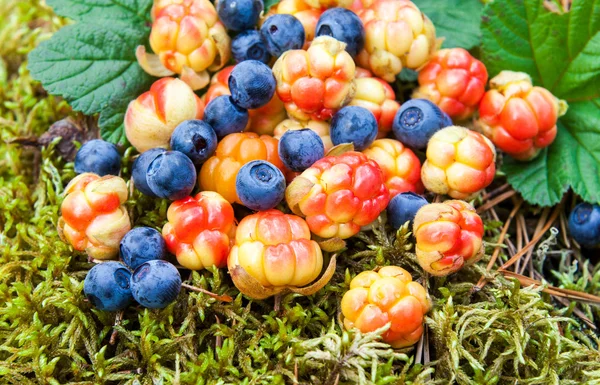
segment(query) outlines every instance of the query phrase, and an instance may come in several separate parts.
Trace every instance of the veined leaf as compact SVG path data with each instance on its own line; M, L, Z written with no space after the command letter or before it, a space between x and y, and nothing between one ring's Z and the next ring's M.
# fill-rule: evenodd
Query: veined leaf
M151 0L81 0L50 0L60 15L71 17L80 22L59 30L51 39L40 44L29 56L29 69L33 77L41 82L48 92L64 97L74 109L89 115L101 112L99 121L102 137L112 142L124 142L123 119L128 103L148 88L153 80L138 64L135 55L135 50L138 45L147 43L150 30L147 23L150 17Z
M557 137L554 143L531 162L525 163L507 159L504 167L508 180L529 202L545 206L556 204L570 187L586 201L600 202L600 98L600 0L573 0L570 11L560 14L551 12L544 7L542 0L521 0L517 1L497 1L486 4L482 23L483 37L483 58L491 77L502 70L525 71L532 77L534 84L545 87L558 97L569 101L570 106L566 115L559 120Z
M448 48L461 47L466 49L470 49L480 44L481 37L480 22L483 5L480 0L447 0L443 1L435 0L413 0L420 10L428 16L432 21L436 29L436 36L445 38L442 48Z
M504 69L526 72L531 76L535 84L545 87L559 97L568 100L590 99L600 96L600 0L574 0L570 11L560 15L549 11L543 6L543 0L520 0L518 1L497 1L488 3L484 11L482 26L483 32L483 58L491 78Z
M48 0L47 2L53 9L56 14L70 18L76 21L87 21L96 23L100 20L113 20L130 21L131 24L151 22L150 12L153 2L152 0Z

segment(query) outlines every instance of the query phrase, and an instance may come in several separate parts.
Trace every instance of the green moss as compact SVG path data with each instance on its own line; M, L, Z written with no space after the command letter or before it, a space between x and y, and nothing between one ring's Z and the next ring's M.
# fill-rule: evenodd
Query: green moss
M176 302L161 311L130 307L114 327L117 314L96 311L82 295L83 280L91 264L59 239L56 227L63 188L74 175L72 165L61 160L52 146L43 150L0 143L0 361L0 384L321 384L447 384L600 384L600 356L597 336L571 316L576 307L593 320L598 320L597 309L580 304L561 309L547 295L496 276L481 292L471 291L482 273L483 263L446 279L426 280L435 305L427 320L430 362L413 348L395 352L377 340L378 333L363 335L341 331L339 301L351 278L360 271L382 264L399 264L414 272L415 279L423 276L411 252L410 236L406 227L395 234L386 229L384 217L370 230L350 241L331 283L312 297L283 294L279 312L273 311L274 300L250 301L240 295L223 269L183 274L189 283L235 297L234 303L221 303L201 293L182 292ZM0 122L2 142L43 133L50 124L70 113L67 104L48 95L26 74L24 58L34 45L64 23L36 0L0 3L0 37L11 36L10 43L0 46ZM600 269L548 242L547 249L540 248L539 270L555 270L554 275L546 274L558 285L597 294L600 289ZM126 204L135 224L160 228L165 221L168 202L153 200L135 192ZM496 243L501 223L487 220L488 242ZM128 176L133 150L126 150L123 162L124 175Z

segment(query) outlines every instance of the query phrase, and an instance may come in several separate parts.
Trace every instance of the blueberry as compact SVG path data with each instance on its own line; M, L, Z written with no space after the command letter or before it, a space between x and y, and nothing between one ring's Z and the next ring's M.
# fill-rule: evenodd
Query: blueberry
M428 204L427 200L421 196L411 192L406 192L395 195L390 201L387 208L387 215L388 221L395 230L399 229L403 225L408 221L412 222L418 210L425 205Z
M186 155L197 166L199 166L214 154L217 146L217 135L211 126L206 122L199 120L187 120L179 124L175 129L171 137L170 144L172 150L179 151Z
M219 0L216 5L217 11L219 18L223 23L227 29L235 31L241 31L253 28L258 22L260 15L264 8L263 0Z
M394 117L392 129L397 139L403 143L413 148L422 150L426 148L429 140L435 132L445 127L453 125L448 115L441 111L438 106L426 99L411 99L402 105Z
M274 95L276 86L276 81L271 69L265 64L256 60L246 60L236 65L231 72L229 77L228 84L231 94L232 101L238 106L247 109L255 109L266 105Z
M143 153L138 157L134 160L132 168L132 177L135 187L141 192L145 195L153 197L158 197L152 191L148 185L147 180L147 173L148 167L152 160L161 153L165 152L166 150L162 148L153 148Z
M362 22L358 16L352 11L342 8L332 8L327 10L321 15L317 24L315 37L324 36L329 36L334 38L347 44L345 49L352 57L356 57L363 48L365 41L365 30Z
M130 281L131 273L122 263L112 261L97 264L90 269L84 281L84 293L91 304L100 310L107 311L115 311L125 309L129 304L133 302L132 292L130 286Z
M267 210L273 208L282 201L285 195L286 184L284 175L279 169L269 162L261 160L256 160L248 163L241 167L236 178L236 190L241 203L252 210L259 211Z
M324 146L321 138L313 130L307 129L286 131L280 139L278 146L278 152L281 159L285 166L293 171L300 172L310 167L311 165L324 156Z
M571 236L582 246L592 248L600 246L600 208L599 204L579 203L570 214L568 225Z
M334 145L345 143L353 143L356 151L361 151L367 148L375 140L378 133L378 125L374 115L370 111L363 107L355 106L348 106L339 110L333 117L331 124L331 138Z
M260 31L266 43L267 48L270 54L275 57L279 57L285 51L302 48L305 40L305 33L304 28L299 20L294 16L286 14L276 14L267 18L261 27Z
M121 257L125 264L131 269L135 269L140 265L150 260L157 260L166 258L167 247L161 233L154 229L149 227L138 227L129 231L123 238L120 243L120 251Z
M247 30L238 35L232 40L231 45L232 56L237 63L248 60L256 60L266 64L270 61L270 56L265 43L260 33L255 30Z
M167 198L171 200L178 200L190 195L196 182L196 171L193 163L187 156L178 151L167 151L157 155L150 163L147 170L147 182L149 187L156 196L162 198Z
M100 176L111 175L119 175L121 163L121 159L116 147L112 143L97 139L86 142L77 152L74 163L74 169L77 174L85 173L87 172L96 174Z
M211 126L219 139L220 139L231 133L243 132L249 122L249 115L247 110L238 106L234 103L229 95L222 95L210 101L206 107L204 112L204 116L203 120Z
M133 297L138 303L147 308L164 308L176 299L181 288L181 277L177 269L171 263L161 260L152 260L142 264L136 268L131 277L130 284Z

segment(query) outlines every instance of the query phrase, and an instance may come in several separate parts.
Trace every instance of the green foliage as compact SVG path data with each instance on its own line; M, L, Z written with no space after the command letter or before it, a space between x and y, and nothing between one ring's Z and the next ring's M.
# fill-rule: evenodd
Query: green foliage
M118 2L110 1L85 1L55 0L51 2L59 15L70 17L77 22L58 31L51 39L40 44L29 56L29 69L35 79L41 81L45 89L51 93L65 98L74 109L88 115L100 113L99 125L102 129L102 138L114 142L125 143L123 119L128 103L149 87L153 78L145 73L137 62L135 55L136 46L147 44L150 29L147 25L150 15L151 0L129 1Z
M570 105L567 115L560 119L558 137L549 149L544 149L538 158L528 163L507 159L504 170L510 183L531 203L547 206L556 204L570 187L587 202L600 202L600 146L594 138L600 135L600 127L597 123L600 110L600 30L600 5L597 1L574 0L568 12L556 13L544 8L544 0L524 0L520 1L495 1L486 5L482 22L483 36L482 52L484 61L492 77L502 70L510 70L526 72L533 78L534 84L545 87L558 97L567 100Z
M448 0L444 1L430 0L415 0L414 2L419 8L424 13L432 20L436 29L436 36L444 38L443 48L448 48L461 47L466 49L470 49L479 45L481 40L480 17L484 6L480 0Z

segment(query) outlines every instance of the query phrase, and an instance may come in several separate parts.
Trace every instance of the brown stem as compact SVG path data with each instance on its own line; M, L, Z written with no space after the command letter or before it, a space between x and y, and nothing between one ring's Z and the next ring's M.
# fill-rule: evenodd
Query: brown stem
M524 255L537 244L537 243L549 229L557 218L560 213L562 207L561 205L557 205L552 214L550 218L546 224L539 233L537 233L529 243L506 262L497 270L501 271L505 271L509 267L513 265L516 261Z
M211 292L202 288L183 283L181 285L182 287L192 291L199 292L207 295L218 300L225 302L232 302L233 300L232 296L226 295L219 295Z
M109 342L110 345L114 345L116 343L116 339L118 335L118 331L114 327L117 326L121 324L123 318L124 312L125 311L121 310L117 312L113 326L113 329Z
M505 223L501 232L497 243L501 244L503 243L509 227L509 225L523 203L520 199L509 215ZM486 270L489 272L495 264L500 252L500 248L499 246L494 249L494 251L486 268ZM472 290L479 290L483 288L487 282L485 276L482 276L477 284Z
M481 206L477 209L477 213L481 214L481 213L486 211L502 202L507 199L513 196L518 193L514 190L510 190L487 202L483 205Z

